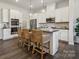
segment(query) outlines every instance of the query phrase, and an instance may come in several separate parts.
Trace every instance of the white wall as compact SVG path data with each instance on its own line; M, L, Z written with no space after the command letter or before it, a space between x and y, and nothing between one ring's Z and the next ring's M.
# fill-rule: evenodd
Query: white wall
M2 20L1 13L2 15L1 10L0 8L0 40L2 37L2 29L1 29L2 27L1 20L2 22L1 18Z
M75 15L75 0L69 0L69 44L75 45L74 44L74 28L73 30L74 25Z
M69 26L69 44L74 45L74 32L75 34L74 29L74 24L76 23L74 23L77 17L79 17L79 0L69 0L69 23L70 21Z
M75 0L75 12L76 18L79 17L79 0Z

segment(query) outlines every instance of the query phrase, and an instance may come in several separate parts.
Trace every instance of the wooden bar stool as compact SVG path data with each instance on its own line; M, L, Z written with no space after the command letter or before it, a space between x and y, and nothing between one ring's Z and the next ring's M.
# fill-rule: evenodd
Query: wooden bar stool
M31 44L31 39L30 41L31 37L31 36L29 32L29 29L23 29L23 46L25 46L25 44L28 48L29 51Z
M18 46L22 47L23 45L22 34L22 29L18 29Z
M31 40L33 44L33 49L32 53L33 55L35 51L41 54L41 59L43 59L43 55L46 53L47 53L45 49L48 49L50 53L50 47L49 43L50 45L50 41L51 40L47 41L44 39L43 41L43 32L40 30L32 30L32 35ZM48 43L48 47L44 46L44 44L45 44ZM45 34L44 36L46 37Z

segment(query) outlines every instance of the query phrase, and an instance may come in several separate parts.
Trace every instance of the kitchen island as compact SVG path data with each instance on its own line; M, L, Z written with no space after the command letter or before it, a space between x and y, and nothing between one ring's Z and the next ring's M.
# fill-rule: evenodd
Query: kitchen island
M58 31L60 30L54 29L41 29L42 31L49 35L50 45L50 54L52 55L56 55L54 54L58 51L59 43L59 32Z

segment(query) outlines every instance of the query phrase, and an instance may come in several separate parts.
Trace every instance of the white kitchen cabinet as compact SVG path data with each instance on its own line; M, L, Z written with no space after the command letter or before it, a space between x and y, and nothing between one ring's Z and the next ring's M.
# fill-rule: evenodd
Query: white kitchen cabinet
M2 11L2 16L3 22L9 22L9 9L5 9L5 7Z
M69 8L67 7L62 7L64 8L60 8L56 9L56 15L55 13L56 18L56 22L69 22Z
M67 30L62 30L58 31L60 32L60 38L59 36L60 40L65 41L69 42L68 41L69 36L68 38L69 35L69 31Z
M11 34L11 29L3 29L3 40L11 39L10 38Z
M12 9L10 9L10 18L18 19L22 18L22 13L19 11Z
M37 19L37 22L40 23L46 23L46 18L45 13L38 13L33 15L32 14L31 19Z
M11 31L11 29L9 28L5 29L3 29L3 34L2 38L3 40L7 40L15 37L18 37L18 34L13 34L12 36Z
M44 14L39 14L37 17L38 22L41 23L46 23L46 19Z
M17 16L17 11L13 9L10 9L10 18L12 18L16 19L18 15Z

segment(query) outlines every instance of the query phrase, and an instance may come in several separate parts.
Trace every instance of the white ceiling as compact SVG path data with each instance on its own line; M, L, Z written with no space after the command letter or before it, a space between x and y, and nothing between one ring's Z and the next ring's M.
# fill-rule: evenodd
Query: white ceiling
M18 0L20 1L16 2L16 0L0 0L0 1L14 5L18 7L20 7L24 9L27 9L29 12L30 6L30 1L31 1L31 3L33 6L32 11L37 10L39 10L43 8L43 6L41 2L41 0ZM65 1L63 0L44 0L45 5L48 5L53 3L56 2Z

